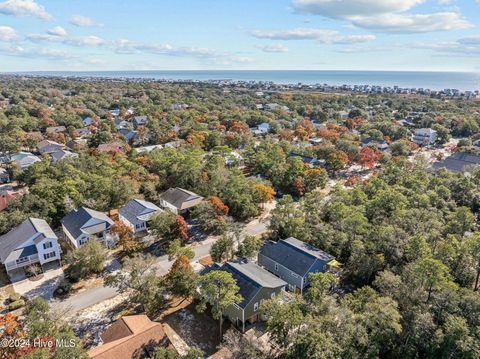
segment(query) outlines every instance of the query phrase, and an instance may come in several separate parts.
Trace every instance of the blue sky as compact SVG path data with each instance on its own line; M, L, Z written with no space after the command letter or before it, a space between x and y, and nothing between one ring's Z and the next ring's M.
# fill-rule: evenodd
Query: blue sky
M0 71L73 70L177 70L242 69L371 70L415 70L480 72L480 0L156 0L0 0Z

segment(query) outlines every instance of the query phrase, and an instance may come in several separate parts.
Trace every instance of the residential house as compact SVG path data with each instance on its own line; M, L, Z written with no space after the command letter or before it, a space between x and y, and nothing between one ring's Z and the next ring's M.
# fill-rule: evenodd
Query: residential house
M112 109L108 111L112 116L117 117L120 115L120 109L116 108L114 109Z
M120 208L118 212L120 220L128 226L135 233L141 232L147 230L147 224L150 219L156 214L162 211L159 207L154 204L150 202L138 199L133 199Z
M19 275L24 276L26 267L38 264L45 270L46 264L60 260L60 248L58 244L58 238L44 219L29 218L6 234L0 237L0 261L5 266L7 273L11 278Z
M50 154L64 148L64 145L50 140L44 140L37 144L38 153L43 154Z
M82 206L81 208L70 211L61 221L63 232L65 236L73 245L76 248L80 247L93 237L104 243L106 247L110 247L117 242L116 236L110 233L110 228L115 222L105 214Z
M85 138L87 136L91 135L92 132L91 131L88 127L86 127L82 128L76 129L76 132L79 138Z
M57 151L50 154L53 162L55 163L56 162L62 159L69 158L77 158L78 156L78 154L67 150L62 150L64 149Z
M319 137L312 137L314 138L310 138L309 142L312 146L316 146L321 144L323 141L323 139Z
M275 297L285 290L287 283L256 264L251 262L227 262L217 269L230 273L236 282L239 288L239 294L244 298L241 302L227 307L223 314L233 323L245 332L245 326L249 323L253 323L260 319L260 306L264 301Z
M265 134L267 134L270 130L270 126L271 128L270 124L264 122L257 126L258 130Z
M156 348L161 347L168 347L170 343L161 323L151 321L145 314L122 317L109 326L101 335L102 344L89 350L87 355L93 359L110 359L133 358L151 358Z
M48 127L46 128L46 132L47 134L51 134L56 133L56 134L65 133L67 132L67 130L65 126L56 126L52 127Z
M8 171L4 168L0 168L0 183L6 183L10 182L10 177Z
M431 145L436 141L437 137L437 131L434 130L430 128L422 128L415 130L415 131L412 137L412 141L418 145L427 146L427 145Z
M160 195L160 205L165 208L176 214L183 214L203 201L203 197L200 196L190 191L178 187L176 188L171 188L166 191Z
M21 197L24 193L19 191L14 190L12 186L10 185L3 185L1 186L0 187L0 212L4 210L8 207L9 203L16 199Z
M151 145L149 146L144 146L135 148L136 153L139 154L148 153L154 150L161 149L164 147L161 145Z
M134 116L132 122L135 127L142 126L146 126L148 122L148 117L146 116Z
M324 272L328 269L329 262L335 260L333 256L295 238L291 237L277 242L267 240L258 255L258 264L287 282L290 290L302 293L305 288L309 285L308 274L318 272Z
M380 151L387 151L389 148L389 144L384 140L380 140L372 138L367 138L363 140L362 141L362 148L367 147L367 146L372 147Z
M313 157L300 154L299 153L291 152L289 155L289 157L299 157L302 161L305 164L312 168L315 167L324 167L325 165L325 160L319 160Z
M130 127L130 122L124 119L118 118L119 119L115 119L115 126L117 130L124 129L128 129L126 128Z
M28 152L21 152L10 157L12 161L15 166L21 169L24 169L32 165L37 162L40 162L41 160L39 157L32 154Z
M447 170L454 173L469 173L472 168L478 168L480 165L480 156L470 153L463 152L459 152L452 155L441 161L438 161L433 164L431 168L432 171L437 171L443 169Z
M140 142L137 131L131 130L124 128L123 128L119 130L119 132L125 139L128 143L134 145L138 145Z
M85 116L87 117L83 117L82 120L84 126L89 126L93 124L93 118L89 116Z
M97 148L97 152L100 153L125 153L125 151L123 147L124 146L122 142L118 141L112 141L112 142L104 144L100 144Z
M86 139L73 139L75 140L71 140L66 143L66 147L67 147L72 150L78 150L84 148L86 148L88 144L88 140Z

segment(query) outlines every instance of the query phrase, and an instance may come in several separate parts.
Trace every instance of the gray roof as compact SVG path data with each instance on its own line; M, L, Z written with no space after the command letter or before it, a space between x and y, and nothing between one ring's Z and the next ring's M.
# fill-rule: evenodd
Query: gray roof
M154 204L150 202L138 199L133 199L125 204L124 206L119 209L119 214L126 218L130 223L135 224L139 222L148 220L152 214L163 210Z
M63 150L56 151L52 153L51 154L51 155L53 162L56 162L61 159L69 157L78 157L78 154L70 151L65 150L61 149Z
M88 227L92 226L98 224L105 222L107 230L115 222L102 212L96 211L85 207L81 207L77 210L73 210L68 213L61 221L62 224L75 239L79 237L82 233L87 233L85 230L87 227L85 227L90 220L94 220L88 224Z
M256 264L251 262L244 262L240 263L230 262L226 262L220 269L231 273L240 289L239 290L240 295L244 298L242 302L238 304L240 307L245 308L246 306L262 288L272 288L272 289L284 287L287 283Z
M42 140L37 146L38 150L41 154L50 153L54 152L64 147L65 146L54 141L46 140Z
M273 260L299 275L304 277L317 259L326 262L334 259L333 256L310 245L295 238L291 237L277 242L267 240L261 250L261 254Z
M460 152L452 155L441 161L436 162L432 165L431 169L435 171L439 170L443 168L456 173L464 172L468 171L469 167L476 167L480 165L480 156L464 152Z
M171 188L166 191L160 195L160 199L169 203L175 207L179 209L185 209L191 207L185 202L195 201L194 205L204 198L190 191L180 188Z
M6 234L0 237L0 259L4 264L16 248L20 246L32 237L36 244L37 243L46 238L51 238L56 239L58 238L44 219L29 218Z

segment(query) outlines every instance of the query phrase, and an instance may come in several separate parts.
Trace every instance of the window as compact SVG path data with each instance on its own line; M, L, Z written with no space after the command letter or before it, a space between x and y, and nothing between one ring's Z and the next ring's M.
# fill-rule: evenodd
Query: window
M276 296L275 292L272 292L271 295L272 300L274 297L275 299L275 294Z
M53 247L53 243L51 242L45 242L47 243L43 243L43 249L45 250Z
M257 301L254 305L254 311L257 311L258 310L258 306L259 306Z
M56 253L54 252L48 252L50 253L46 253L45 252L44 257L45 260L56 257Z
M79 246L81 246L85 244L88 240L89 239L83 238L79 240Z
M279 264L275 263L275 271L278 271L278 265Z
M29 258L27 255L26 257L22 257L16 260L17 265L18 264L26 262L30 259Z

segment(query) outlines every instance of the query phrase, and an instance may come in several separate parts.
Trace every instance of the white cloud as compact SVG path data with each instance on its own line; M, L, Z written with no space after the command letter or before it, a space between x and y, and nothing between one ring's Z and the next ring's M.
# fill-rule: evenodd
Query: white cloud
M428 1L429 0L293 0L293 5L296 10L301 13L315 14L336 19L340 19L349 21L356 27L378 32L393 33L420 33L440 31L445 31L469 28L473 26L456 10L450 10L446 12L425 13L419 14L407 12L418 5ZM441 5L445 5L451 2L450 0L436 0Z
M65 29L60 26L57 26L47 31L47 34L54 36L64 37L67 36L67 33Z
M476 56L480 55L480 35L462 38L455 41L432 42L428 43L419 43L411 44L408 46L420 49L429 49L438 52L450 55L457 54L455 55Z
M65 43L70 44L77 46L98 46L103 45L107 43L106 40L103 39L99 37L91 35L92 36L74 37L70 37L66 38Z
M70 24L80 27L85 27L94 26L98 25L91 19L87 17L80 15L76 15L72 16L69 22L70 22Z
M356 17L350 19L355 26L378 32L397 33L420 33L472 28L472 26L468 21L455 12L442 12L444 13L422 14L385 14L374 17Z
M321 43L342 44L346 43L365 42L375 40L375 35L341 35L338 31L325 29L305 28L297 28L297 29L273 31L267 31L257 30L252 32L254 37L276 40L315 40Z
M289 51L288 47L285 46L285 45L278 43L274 43L276 44L261 44L255 45L255 47L265 52L274 53L284 53Z
M0 26L0 41L7 42L9 42L15 40L17 37L16 31L12 28L7 26Z
M34 0L6 0L0 4L0 13L16 16L31 16L39 18L45 20L53 20L53 16L46 12L45 8L41 5L37 4Z
M296 10L303 13L308 13L337 18L345 18L351 16L368 16L378 14L383 14L395 12L402 12L410 9L416 5L421 4L427 0L294 0L293 5Z

